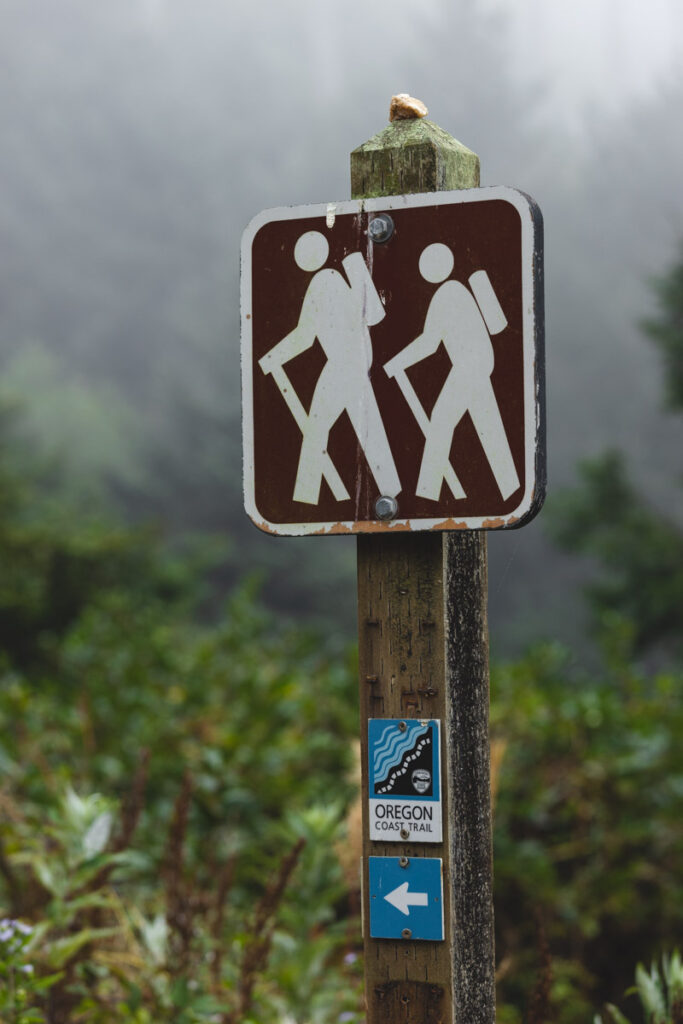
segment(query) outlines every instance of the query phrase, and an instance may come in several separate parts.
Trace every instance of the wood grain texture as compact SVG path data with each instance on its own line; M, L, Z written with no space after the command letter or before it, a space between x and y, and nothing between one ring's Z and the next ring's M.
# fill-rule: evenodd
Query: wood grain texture
M444 862L444 895L448 888L449 856L448 843L383 843L369 840L367 726L369 718L445 718L444 679L444 571L442 535L427 533L390 536L363 535L358 537L359 660L361 709L361 754L363 769L363 865L365 974L369 1024L398 1022L451 1024L451 915L445 910L445 942L373 939L369 937L367 856L441 857ZM445 776L445 760L442 748L442 780ZM425 1016L426 1004L431 1005L430 1016Z
M379 196L425 192L474 187L479 185L479 157L427 118L392 122L383 130L351 153L351 185L353 198L366 198Z
M449 834L452 887L451 902L453 936L453 989L458 1024L492 1024L495 1020L495 987L492 835L490 781L488 626L487 617L487 558L486 535L477 531L459 534L446 534L444 540L444 570L446 625L446 734L448 738L448 786L451 828Z
M362 535L357 538L359 641L363 813L363 904L367 1024L493 1024L495 1019L488 716L488 635L486 621L486 534L424 534ZM367 742L367 719L372 718L440 718L443 724L442 762L444 837L442 844L385 843L369 841ZM479 158L429 120L396 121L350 154L353 198L475 187L479 184ZM444 865L445 942L420 942L371 939L369 933L367 856L441 857Z

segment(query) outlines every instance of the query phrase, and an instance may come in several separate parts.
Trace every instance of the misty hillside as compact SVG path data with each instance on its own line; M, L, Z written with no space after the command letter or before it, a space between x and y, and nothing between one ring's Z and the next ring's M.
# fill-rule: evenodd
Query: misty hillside
M0 364L4 391L25 396L25 430L63 458L63 486L94 499L103 489L116 494L126 515L159 520L170 530L220 530L232 541L225 581L254 568L268 572L263 596L282 608L333 613L347 633L354 629L353 541L272 539L256 533L241 508L238 282L240 234L251 217L262 208L348 197L348 152L385 125L390 94L407 88L429 105L431 118L481 155L483 184L511 184L533 195L545 216L549 495L572 479L576 461L612 445L624 449L636 479L660 509L672 502L680 469L681 427L660 411L661 366L637 325L653 308L648 279L667 270L683 232L683 195L678 185L683 147L679 130L683 77L679 75L615 112L599 106L584 112L580 132L562 109L547 110L544 80L521 79L509 50L509 24L487 4L473 3L456 12L446 1L426 4L418 18L410 4L365 6L353 0L341 12L303 2L239 10L232 4L128 0L113 5L85 0L2 0L0 200ZM491 537L491 609L495 650L515 649L543 633L575 639L580 628L576 587L586 570L550 547L542 516L524 531Z

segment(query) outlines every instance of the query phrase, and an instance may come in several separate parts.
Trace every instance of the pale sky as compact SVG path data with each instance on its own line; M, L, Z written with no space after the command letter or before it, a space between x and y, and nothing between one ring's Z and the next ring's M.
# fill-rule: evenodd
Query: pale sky
M557 117L559 109L566 112L566 127L577 128L597 113L620 115L628 104L666 85L683 68L683 0L443 0L370 0L270 0L256 0L248 6L233 0L203 0L195 7L196 27L215 25L219 37L226 24L242 42L244 54L275 46L273 64L278 66L291 50L303 57L301 76L314 65L317 93L329 93L330 101L339 94L340 84L354 73L348 59L354 52L358 59L375 61L379 82L385 67L400 67L412 40L418 47L425 27L437 32L446 19L457 36L459 23L472 26L466 15L474 10L491 16L496 36L505 40L505 61L517 82L536 90L537 114ZM127 0L137 5L148 26L161 31L178 11L173 0ZM487 58L486 34L471 41L479 49L484 70ZM454 38L454 57L461 40Z
M511 66L519 77L532 83L537 79L544 79L548 105L554 106L559 102L566 111L570 123L574 124L589 107L597 107L608 113L620 113L627 103L665 85L680 69L683 59L683 3L675 0L561 0L478 0L483 9L503 15L508 24Z

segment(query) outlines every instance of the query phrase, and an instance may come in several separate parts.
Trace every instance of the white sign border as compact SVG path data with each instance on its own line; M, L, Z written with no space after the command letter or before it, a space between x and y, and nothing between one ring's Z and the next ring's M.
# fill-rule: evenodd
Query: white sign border
M492 186L479 188L392 196L289 207L279 207L262 211L251 220L242 236L240 290L243 464L244 508L255 525L265 532L281 536L375 533L491 529L501 529L514 526L529 518L539 503L535 490L543 481L537 480L536 457L541 433L544 428L542 403L537 393L535 372L537 319L535 305L536 219L541 212L525 193L508 186ZM272 523L262 516L256 505L255 490L252 334L252 292L251 249L256 234L264 225L278 221L325 217L329 222L339 215L355 215L413 208L487 201L502 200L511 204L519 212L522 230L521 249L522 273L525 460L525 492L517 509L503 517L466 517L460 520L445 516L412 519L331 521L314 523Z

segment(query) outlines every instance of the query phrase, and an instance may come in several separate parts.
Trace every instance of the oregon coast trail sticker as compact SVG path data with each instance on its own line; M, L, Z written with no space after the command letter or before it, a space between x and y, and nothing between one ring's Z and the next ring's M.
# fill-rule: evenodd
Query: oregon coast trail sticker
M409 839L424 843L442 841L442 823L440 765L440 724L438 720L369 719L368 726L370 836L371 840L403 842Z

